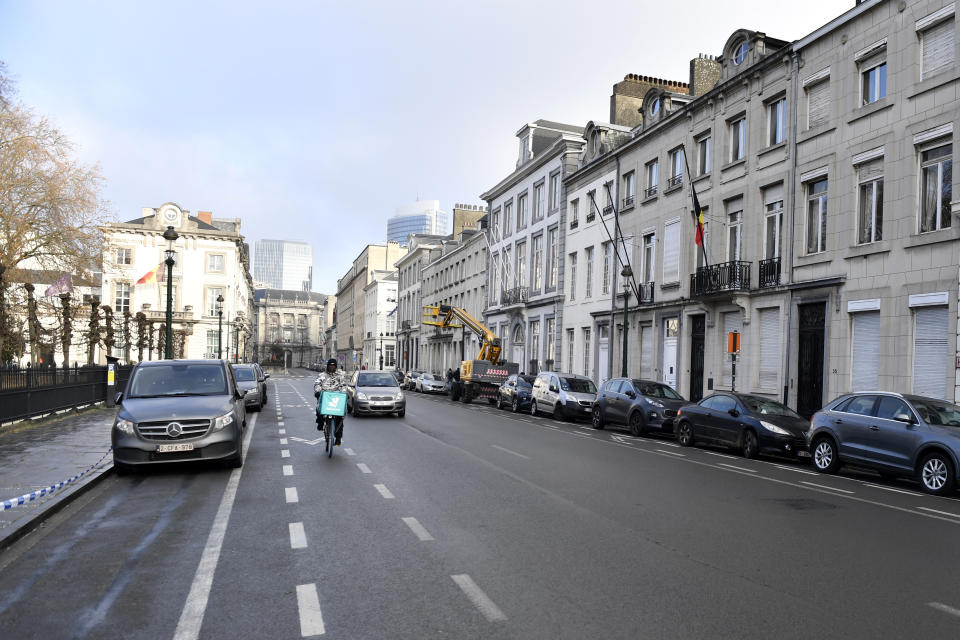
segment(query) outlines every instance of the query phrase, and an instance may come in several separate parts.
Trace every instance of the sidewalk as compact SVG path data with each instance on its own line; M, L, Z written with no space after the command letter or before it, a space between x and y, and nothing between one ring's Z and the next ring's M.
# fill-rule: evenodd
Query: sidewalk
M112 470L112 455L107 455L111 445L110 432L116 409L101 406L37 421L27 420L0 428L0 552L96 482ZM24 504L17 504L19 498L28 494L35 496L33 500L25 499ZM49 487L65 483L51 492Z

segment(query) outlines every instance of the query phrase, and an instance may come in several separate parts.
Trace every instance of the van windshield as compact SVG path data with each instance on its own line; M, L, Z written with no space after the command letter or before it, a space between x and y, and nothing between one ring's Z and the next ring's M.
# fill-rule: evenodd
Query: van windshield
M182 364L172 363L136 368L128 385L127 398L208 395L227 395L228 391L224 368L217 364Z
M568 378L560 377L560 385L563 390L578 393L596 393L596 388L592 381L588 379L576 378Z

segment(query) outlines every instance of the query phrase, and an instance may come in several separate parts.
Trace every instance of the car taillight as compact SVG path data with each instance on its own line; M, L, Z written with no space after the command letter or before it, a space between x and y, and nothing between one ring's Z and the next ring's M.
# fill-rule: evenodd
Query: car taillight
M682 409L678 409L677 412L677 416L683 415L682 414Z

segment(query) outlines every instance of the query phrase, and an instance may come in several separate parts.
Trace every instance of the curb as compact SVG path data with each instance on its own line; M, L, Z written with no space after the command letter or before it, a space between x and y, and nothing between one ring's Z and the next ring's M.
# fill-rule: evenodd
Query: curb
M4 551L21 539L34 531L48 519L66 507L79 497L95 487L108 476L114 474L114 469L112 463L96 475L91 475L85 483L77 485L73 491L67 494L61 494L60 499L51 502L33 517L13 529L9 534L4 537L0 538L0 552Z

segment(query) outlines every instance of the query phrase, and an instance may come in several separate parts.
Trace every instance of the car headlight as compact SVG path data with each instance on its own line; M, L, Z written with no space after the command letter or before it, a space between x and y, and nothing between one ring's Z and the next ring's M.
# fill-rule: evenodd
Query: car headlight
M229 412L216 418L214 422L214 431L220 430L233 423L234 421L233 412Z
M402 400L403 400L404 396L402 392L403 391L398 391L395 395L395 400L399 401Z
M119 431L125 433L133 435L134 431L134 422L124 419L118 417L114 424L114 428Z
M790 436L792 434L790 432L776 425L766 421L760 421L760 424L767 430L780 435Z
M358 400L365 401L367 400L367 395L362 392L357 392L356 397Z
M651 406L663 409L664 407L663 403L653 399L648 399L648 402Z

